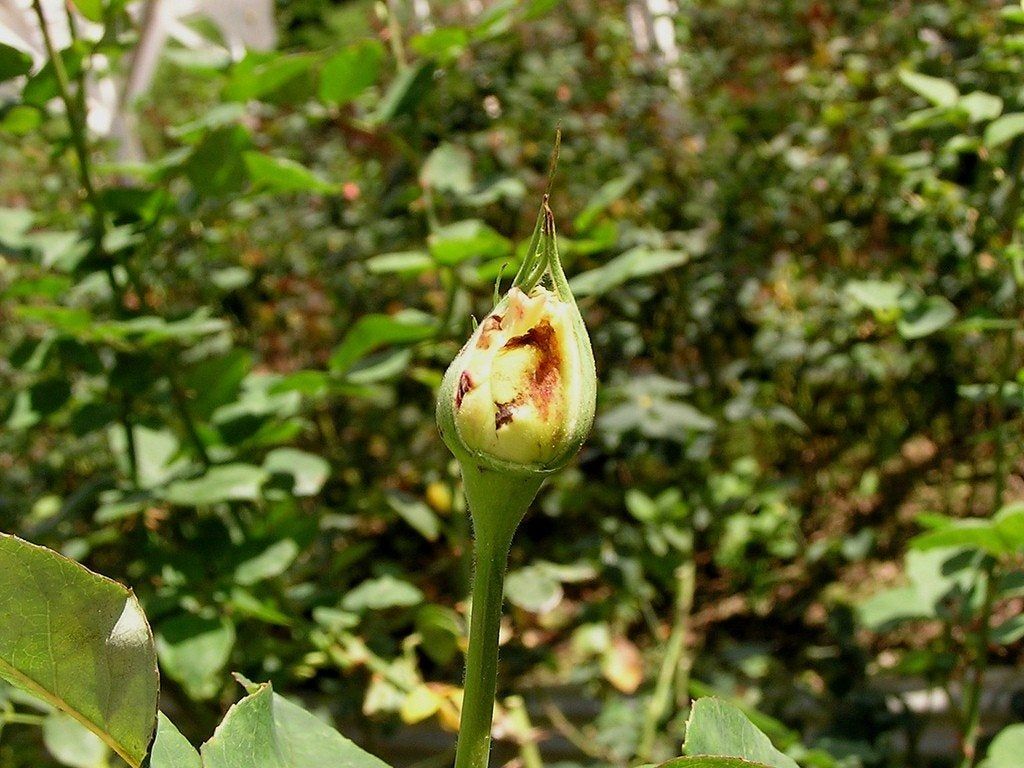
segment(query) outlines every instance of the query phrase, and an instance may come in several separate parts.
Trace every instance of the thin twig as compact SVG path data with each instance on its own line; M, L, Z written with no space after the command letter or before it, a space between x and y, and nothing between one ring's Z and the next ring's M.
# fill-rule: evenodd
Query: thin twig
M677 594L674 624L644 722L643 733L638 751L639 758L645 762L650 760L657 734L657 730L668 715L672 707L674 682L682 692L687 689L691 660L686 653L686 643L693 603L695 584L695 566L690 560L679 567L677 574ZM681 672L677 681L677 674Z
M555 729L574 746L587 756L613 764L619 762L613 757L597 746L597 742L572 724L555 704L550 700L546 700L543 705L544 712Z

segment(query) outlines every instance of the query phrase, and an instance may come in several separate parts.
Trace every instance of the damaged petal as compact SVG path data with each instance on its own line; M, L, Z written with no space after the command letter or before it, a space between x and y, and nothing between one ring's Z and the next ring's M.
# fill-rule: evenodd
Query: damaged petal
M460 376L456 393L455 400L456 408L461 408L462 402L465 395L468 392L473 388L474 384L469 371L463 371Z
M511 339L503 346L502 353L528 346L533 348L537 354L535 366L523 384L530 390L525 395L537 408L543 418L547 418L552 405L559 395L565 395L560 391L562 359L559 351L555 331L549 322L545 320L525 333Z
M495 402L495 429L497 430L511 423L514 417L514 407L518 404L517 400L506 402Z
M490 348L493 335L498 331L502 330L502 316L493 313L484 320L476 345L478 349L483 349L485 350Z

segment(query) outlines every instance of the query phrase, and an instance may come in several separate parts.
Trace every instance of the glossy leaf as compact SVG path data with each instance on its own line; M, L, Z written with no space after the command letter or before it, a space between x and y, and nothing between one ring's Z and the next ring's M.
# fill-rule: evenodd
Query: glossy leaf
M563 592L560 582L547 570L538 564L511 571L507 576L505 593L509 602L518 607L534 613L544 613L553 609L562 600Z
M773 768L798 768L795 761L775 748L767 737L736 707L720 699L708 697L694 701L687 725L684 750L687 755L710 755L736 757L760 763Z
M258 554L244 561L235 569L234 578L236 583L247 586L281 575L289 568L298 555L300 550L298 545L294 540L286 538L277 541L265 548Z
M438 59L442 63L451 61L459 57L465 50L469 41L469 36L466 30L456 27L448 27L433 30L427 33L414 36L410 41L410 47L422 56Z
M917 549L926 550L944 547L965 547L979 549L996 557L1006 556L1024 550L1024 504L1013 504L1002 508L990 518L977 518L955 519L936 518L932 520L933 529L916 537L911 544Z
M56 553L0 533L0 675L75 718L133 766L140 766L155 727L158 681L154 641L142 610L131 591Z
M456 612L446 606L427 604L418 609L415 621L416 630L422 638L423 648L432 659L441 665L445 665L452 661L458 651L458 641L464 634L461 618Z
M845 292L860 305L877 313L898 311L900 297L905 292L906 288L902 283L873 280L857 280L846 283Z
M308 768L312 766L334 766L338 768L388 768L384 762L361 749L318 718L275 694L269 684L263 684L231 708L211 738L201 749L203 768Z
M386 253L371 257L365 262L368 271L373 274L389 274L393 273L407 275L417 275L434 267L434 262L428 253L423 251L407 251L401 252Z

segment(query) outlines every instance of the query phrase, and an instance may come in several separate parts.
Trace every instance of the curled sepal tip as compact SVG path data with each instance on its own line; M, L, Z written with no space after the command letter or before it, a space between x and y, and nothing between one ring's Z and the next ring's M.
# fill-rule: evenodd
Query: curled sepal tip
M439 394L437 417L442 437L465 469L467 462L489 470L544 475L563 467L579 450L593 423L596 393L595 365L589 337L559 260L553 217L546 196L528 252L510 290L484 318L446 372Z

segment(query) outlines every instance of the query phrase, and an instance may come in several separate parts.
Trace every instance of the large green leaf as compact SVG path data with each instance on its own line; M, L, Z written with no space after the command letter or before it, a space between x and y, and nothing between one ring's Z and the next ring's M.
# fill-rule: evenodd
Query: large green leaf
M327 194L335 192L337 187L300 164L287 158L276 157L255 151L245 151L243 155L244 162L252 183L259 188L274 192L309 192Z
M765 764L733 757L709 756L691 756L677 758L661 763L657 768L768 768Z
M942 79L907 70L901 70L898 75L902 83L938 107L953 107L960 98L958 90L954 84Z
M158 719L157 733L150 753L150 768L203 768L199 754L170 721L161 713Z
M346 334L342 341L332 354L330 360L330 367L337 372L345 372L358 360L369 352L389 344L407 344L428 339L436 333L436 327L428 317L418 314L404 313L397 315L371 314L361 317Z
M846 293L860 305L873 311L877 314L896 313L899 307L899 300L906 290L906 286L901 283L876 280L855 280L847 283L845 289Z
M72 0L72 1L81 14L89 20L94 22L98 22L102 21L104 12L104 4L103 0Z
M601 186L588 203L582 212L578 214L573 223L576 230L582 232L589 229L597 219L600 214L613 203L623 197L641 176L638 171L632 170L621 176L607 182Z
M563 590L560 583L550 570L539 564L533 564L510 572L507 577L505 594L512 604L527 611L538 613L545 613L556 607L563 597Z
M262 485L268 478L268 474L263 468L241 463L213 466L198 478L173 482L161 494L166 501L183 506L200 506L232 500L255 500L259 498Z
M1004 728L993 740L989 747L986 759L981 763L981 768L1018 768L1021 764L1021 756L1024 752L1024 724L1016 724Z
M1011 140L1024 133L1024 113L1017 112L1003 115L988 125L984 133L984 143L989 148L995 148Z
M438 538L441 528L441 521L432 509L424 502L418 498L409 494L398 491L388 491L385 496L388 506L392 509L407 523L429 541L434 541Z
M204 136L183 165L184 172L197 191L203 195L215 196L234 193L242 189L248 180L248 175L243 153L251 148L252 138L245 129L237 125L230 125L212 131Z
M235 641L234 625L222 618L206 618L191 614L181 614L159 623L156 640L161 665L167 676L179 682L191 698L199 700L209 699L217 694L223 682L223 671L230 657Z
M957 315L957 310L948 300L941 296L929 296L923 298L904 309L902 314L897 322L897 329L901 336L907 339L916 339L924 337L936 332L947 326L955 320Z
M327 61L320 72L319 98L326 103L334 105L341 105L353 100L361 93L376 82L384 53L382 45L377 40L365 40L346 47Z
M284 538L274 542L257 554L239 564L235 570L234 577L236 583L247 586L281 575L290 567L300 552L299 546L293 539Z
M473 187L472 166L472 158L467 149L444 141L429 154L420 171L420 180L423 185L442 192L450 192L461 195L471 192Z
M366 260L366 267L369 272L375 274L388 274L417 275L434 267L434 262L428 253L421 251L404 251L379 254Z
M293 89L297 79L307 73L316 62L316 56L304 53L294 54L283 54L275 52L262 52L250 51L245 58L235 64L230 73L230 77L224 89L223 98L229 101L248 101L254 99L265 99L276 93L284 93L286 85Z
M720 756L741 758L763 764L772 768L798 768L797 763L774 747L768 737L753 724L740 709L718 698L706 697L694 702L687 725L684 751L690 756Z
M996 557L1001 557L1024 551L1024 504L1016 503L1001 508L990 518L975 518L955 519L932 516L928 517L931 530L916 537L911 544L915 549L926 550L948 547L963 547L981 550Z
M269 683L254 688L254 692L232 707L212 737L201 749L204 768L310 768L317 766L336 768L388 768L384 762L361 749L328 725L300 707L273 693Z
M47 716L42 727L43 742L48 752L62 765L72 768L107 768L109 764L110 749L100 737L73 718L55 710Z
M423 601L423 593L412 584L389 575L385 575L378 578L366 580L346 594L342 601L341 605L345 610L355 612L371 610L376 611L399 607L409 607L417 605Z
M509 255L513 249L510 241L479 219L469 219L444 226L429 236L428 243L431 255L440 264L452 266L471 258L500 258Z
M689 254L681 251L669 250L654 250L640 246L623 253L602 266L575 276L569 283L573 291L579 297L601 295L631 280L667 271L687 263L690 259Z
M434 68L433 61L424 61L417 65L405 69L399 73L382 99L380 105L371 120L375 123L385 123L413 110L426 94L431 87Z
M22 75L24 75L31 71L32 63L31 57L25 52L13 47L4 44L0 44L0 82Z
M330 475L330 464L318 455L292 448L279 448L270 452L265 458L262 468L270 475L286 475L292 478L292 494L302 497L317 495Z
M1003 107L1003 101L1000 97L981 91L974 91L960 98L958 106L966 111L971 122L981 122L995 119L1001 114Z
M133 767L141 765L156 724L158 677L153 636L133 592L52 551L0 533L0 675L67 713L98 736Z

